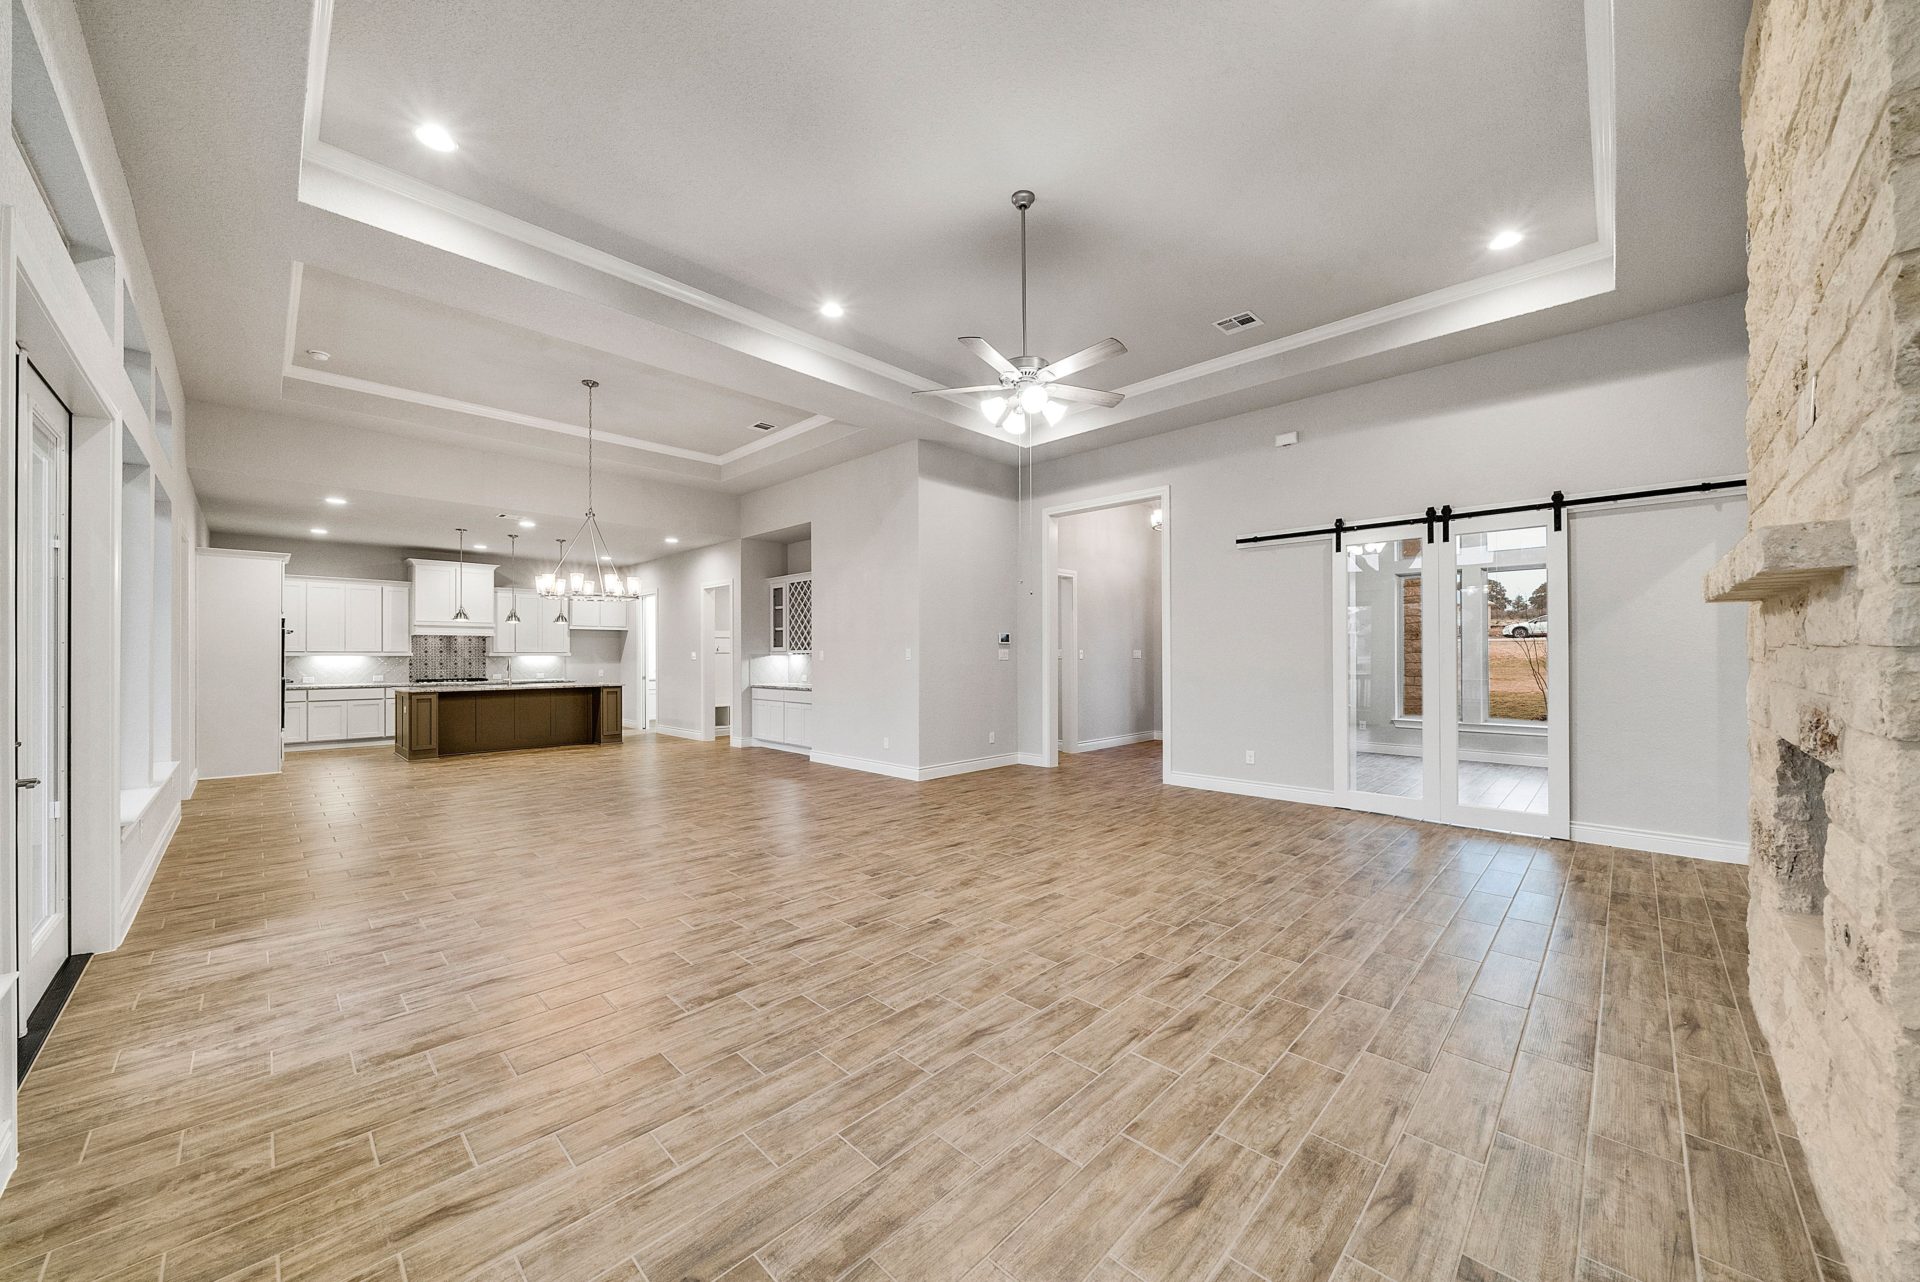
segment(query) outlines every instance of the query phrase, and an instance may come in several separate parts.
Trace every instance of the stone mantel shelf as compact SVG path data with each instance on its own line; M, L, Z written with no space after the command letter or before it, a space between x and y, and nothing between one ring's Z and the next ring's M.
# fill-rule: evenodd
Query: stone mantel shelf
M1798 592L1818 580L1843 573L1856 564L1855 546L1848 521L1824 521L1766 526L1749 531L1704 578L1705 599L1710 602L1747 602L1764 601Z

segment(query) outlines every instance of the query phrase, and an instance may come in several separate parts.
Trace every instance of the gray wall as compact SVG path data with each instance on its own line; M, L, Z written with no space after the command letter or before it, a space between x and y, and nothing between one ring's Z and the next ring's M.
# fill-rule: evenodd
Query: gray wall
M1012 655L1002 661L997 638L1015 628L1015 477L1012 467L931 443L919 445L918 498L919 766L924 769L1014 756L1016 684Z
M1104 741L1155 736L1159 728L1161 600L1159 536L1149 525L1150 502L1073 515L1060 520L1057 569L1074 571L1077 612L1077 647L1085 656L1079 661L1078 742L1098 746Z
M740 542L736 540L690 551L632 567L626 573L640 579L642 592L657 592L657 720L660 725L689 735L701 731L703 585L724 582L737 586L740 580ZM737 670L740 658L736 647L725 677L737 689ZM740 592L733 591L736 636Z
M1171 705L1164 713L1172 771L1254 791L1325 790L1332 782L1334 660L1330 641L1330 547L1326 542L1239 549L1232 540L1247 533L1419 512L1429 504L1475 505L1541 499L1558 487L1572 493L1742 474L1745 342L1742 298L1735 295L1182 430L1040 463L1034 509L1170 485ZM1640 510L1575 519L1575 593L1586 590L1595 565L1612 562L1627 582L1669 584L1640 642L1584 635L1590 616L1578 613L1570 637L1574 655L1615 664L1616 716L1602 717L1575 691L1573 819L1739 844L1747 837L1727 762L1739 755L1745 712L1745 662L1734 639L1743 620L1700 601L1698 566L1733 542L1737 521L1679 542L1663 536L1673 517ZM1022 752L1038 752L1042 733L1038 600L1026 598L1019 629ZM1692 691L1690 720L1676 720L1659 686L1634 681L1650 665ZM1640 792L1639 781L1656 774L1680 791L1710 789L1714 804L1688 808ZM1705 641L1675 649L1658 642L1663 628L1678 628ZM1039 573L1039 539L1023 539L1029 576ZM1299 445L1276 449L1275 433L1299 431Z

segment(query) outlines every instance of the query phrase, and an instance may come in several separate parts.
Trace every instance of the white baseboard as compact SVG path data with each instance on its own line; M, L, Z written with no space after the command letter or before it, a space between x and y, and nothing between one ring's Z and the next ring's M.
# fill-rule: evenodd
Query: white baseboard
M771 741L755 740L742 740L744 746L749 746L784 752L805 757L811 757L811 750L806 747Z
M1050 764L1043 754L1037 753L1021 752L1015 755L1017 765L1047 768Z
M1570 836L1575 841L1733 864L1749 863L1749 843L1581 822L1570 823Z
M1020 764L1019 754L1001 754L997 755L920 767L912 777L925 781Z
M651 728L651 732L668 736L699 741L704 741L702 735L698 730L670 725L663 722L655 721Z
M1329 806L1334 804L1332 790L1172 771L1165 776L1165 782L1172 786L1316 805Z
M1140 731L1127 734L1080 741L1072 751L1089 752L1155 740L1159 737L1154 731Z
M177 802L172 808L167 821L143 859L141 868L134 882L123 896L114 926L113 946L117 948L123 942L141 907L146 893L182 820L182 808Z
M839 768L859 771L912 781L918 780L919 776L917 768L881 761L829 753L811 752L810 759L813 763Z

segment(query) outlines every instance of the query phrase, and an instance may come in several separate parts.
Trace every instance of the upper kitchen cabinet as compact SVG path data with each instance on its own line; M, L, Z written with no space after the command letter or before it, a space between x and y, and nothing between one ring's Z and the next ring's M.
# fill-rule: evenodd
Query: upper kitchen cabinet
M494 632L495 608L494 564L411 559L407 560L412 580L412 633L434 635L489 635ZM466 619L458 619L454 616L464 608Z
M363 580L345 580L287 576L282 599L288 654L408 654L412 645L407 621L409 589L406 584Z
M775 652L810 653L813 649L813 576L809 573L786 576L768 581L770 598L770 649Z
M576 597L567 602L568 622L572 629L613 630L627 630L629 601L622 599Z
M569 624L561 618L563 603L543 596L530 588L499 588L494 592L495 616L490 652L497 655L566 655L570 653ZM509 614L518 614L518 620L509 620Z

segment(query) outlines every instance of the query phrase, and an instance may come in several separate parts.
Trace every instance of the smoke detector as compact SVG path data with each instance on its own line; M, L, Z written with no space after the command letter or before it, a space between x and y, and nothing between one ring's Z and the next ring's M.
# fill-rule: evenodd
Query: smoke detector
M1215 321L1214 326L1224 334L1231 334L1262 325L1263 321L1249 310Z

